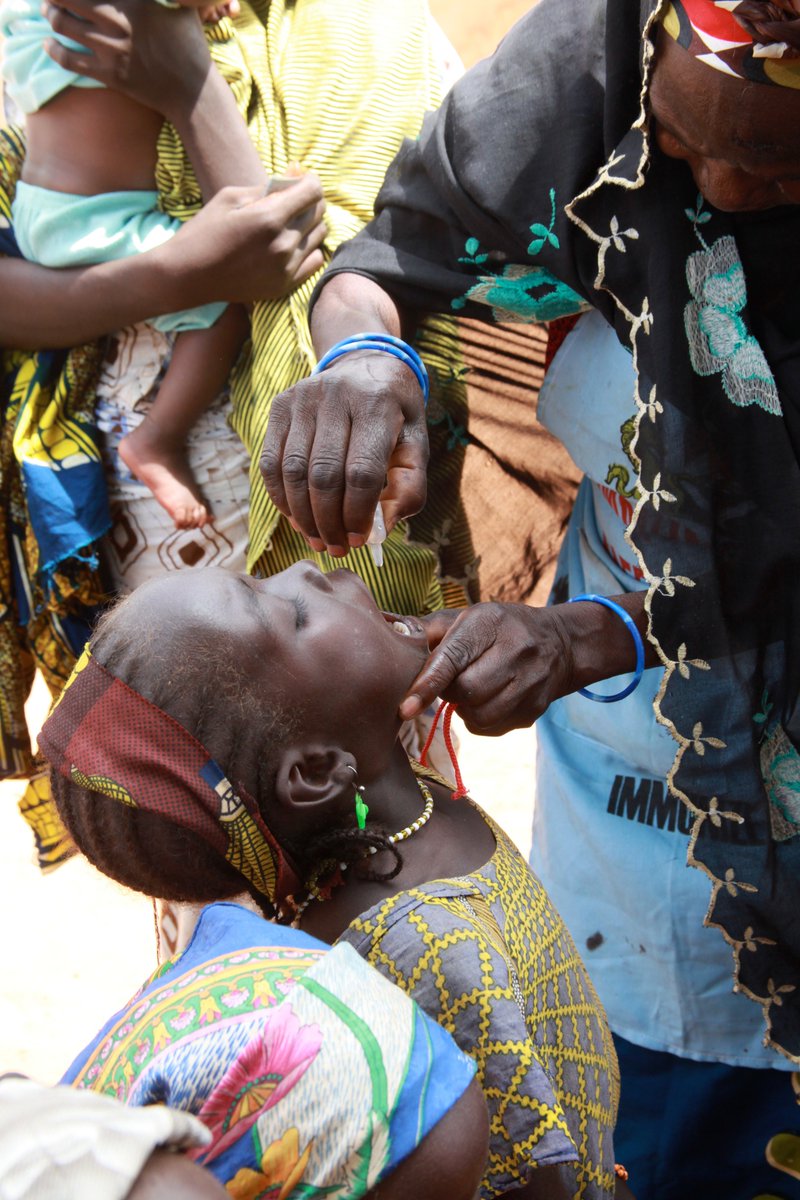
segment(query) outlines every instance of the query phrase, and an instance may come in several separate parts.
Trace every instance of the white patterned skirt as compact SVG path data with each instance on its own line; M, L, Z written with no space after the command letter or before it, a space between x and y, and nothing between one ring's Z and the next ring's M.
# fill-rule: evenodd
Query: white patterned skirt
M122 330L112 341L97 388L96 419L102 443L113 526L105 541L106 560L114 590L124 594L166 571L215 566L243 572L245 568L248 539L249 486L249 459L246 449L228 424L229 396L225 391L200 418L187 438L188 461L212 515L212 521L200 529L178 529L147 487L132 476L118 455L119 441L143 420L169 364L175 336L159 332L145 323Z

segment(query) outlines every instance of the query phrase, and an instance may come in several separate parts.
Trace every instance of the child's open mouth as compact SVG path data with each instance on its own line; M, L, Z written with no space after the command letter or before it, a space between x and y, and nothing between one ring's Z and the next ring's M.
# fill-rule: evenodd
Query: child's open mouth
M420 622L414 618L385 612L381 614L386 622L398 636L409 637L424 636L424 629Z

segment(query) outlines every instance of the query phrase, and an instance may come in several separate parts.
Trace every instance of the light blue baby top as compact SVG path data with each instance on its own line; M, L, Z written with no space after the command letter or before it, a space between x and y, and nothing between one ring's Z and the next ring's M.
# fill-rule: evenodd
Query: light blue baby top
M27 114L35 112L56 95L68 87L96 88L104 86L84 76L65 70L48 55L44 47L45 40L54 39L70 49L82 49L77 43L55 34L46 18L41 14L39 0L3 0L0 4L0 34L3 40L3 75L7 91L22 111Z
M733 955L718 930L702 926L712 887L703 873L686 865L691 819L685 807L668 792L666 778L677 748L668 730L656 723L652 705L660 682L661 668L646 670L639 688L622 702L602 706L575 694L555 702L537 723L537 788L531 861L574 938L607 1011L612 1031L637 1045L693 1059L790 1070L793 1065L762 1045L763 1021L760 1007L733 992ZM626 452L634 413L634 371L631 358L599 313L583 316L555 357L539 397L539 420L564 443L584 476L557 566L555 599L586 593L612 595L644 588L641 572L623 536L635 499L636 472ZM630 675L595 685L609 695L628 684Z
M88 196L57 192L19 182L12 207L12 223L19 248L24 257L47 267L75 267L110 261L146 252L168 241L180 229L181 222L158 210L158 193L154 191L124 191ZM227 306L223 303L214 303L152 319L148 323L163 332L177 332L210 328Z

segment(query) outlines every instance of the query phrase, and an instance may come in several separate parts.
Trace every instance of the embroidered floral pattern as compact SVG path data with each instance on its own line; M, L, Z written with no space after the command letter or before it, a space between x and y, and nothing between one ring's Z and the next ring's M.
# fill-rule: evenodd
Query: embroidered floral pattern
M742 407L755 404L767 412L778 416L782 411L775 381L759 343L749 332L741 314L747 305L747 289L743 270L734 238L725 235L708 247L699 234L698 225L709 213L688 211L704 248L689 257L686 268L687 280L693 298L685 308L685 325L693 369L702 377L721 373L723 388L731 402Z
M451 307L458 312L470 301L490 305L495 322L516 321L527 323L535 321L549 321L584 311L589 307L580 295L557 278L545 267L506 263L501 272L479 275L477 283L462 296L452 300ZM555 250L560 250L560 240L555 232L556 214L556 189L549 190L550 218L548 226L536 221L528 228L533 237L527 248L528 255L535 258L548 246ZM458 262L475 267L481 267L497 256L482 249L477 238L469 238L465 244L465 253Z
M481 276L476 284L464 294L451 302L451 307L457 311L465 307L468 301L490 305L495 322L518 321L522 322L547 321L586 310L587 306L580 296L543 267L507 264L501 273Z
M787 841L800 833L800 756L779 722L761 744L760 753L760 765L765 788L769 799L771 832L774 839L779 842Z

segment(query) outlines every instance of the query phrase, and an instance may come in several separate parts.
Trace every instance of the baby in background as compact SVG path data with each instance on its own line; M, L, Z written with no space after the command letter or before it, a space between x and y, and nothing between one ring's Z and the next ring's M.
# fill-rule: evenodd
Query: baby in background
M48 55L45 43L55 37L36 0L1 0L0 15L5 89L25 116L27 136L26 160L11 213L15 235L22 255L48 268L89 265L147 251L175 234L181 221L159 210L159 195L155 187L157 143L163 120L158 113L85 77L65 70ZM154 319L151 324L162 331L176 334L171 358L156 397L141 423L119 442L122 461L149 489L179 527L199 527L211 519L186 457L185 440L194 423L223 390L250 328L247 315L242 306L208 305ZM198 8L201 19L210 21L238 13L238 0L210 7L182 0L182 6Z

